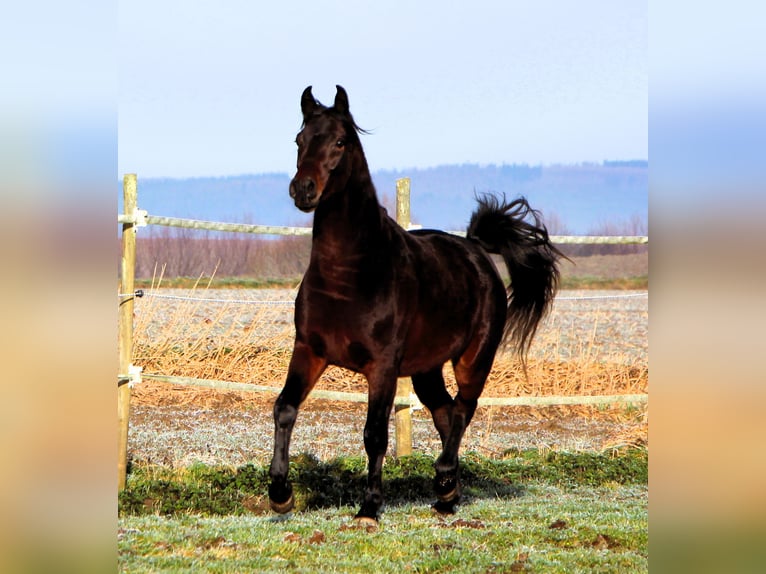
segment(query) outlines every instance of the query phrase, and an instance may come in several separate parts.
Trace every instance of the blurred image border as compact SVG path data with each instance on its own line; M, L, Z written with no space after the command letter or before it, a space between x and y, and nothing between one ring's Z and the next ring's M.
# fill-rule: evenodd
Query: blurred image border
M764 513L766 509L766 452L762 446L766 425L762 412L766 391L762 360L766 353L766 339L762 331L766 316L764 248L766 244L763 223L766 219L766 83L764 47L751 43L764 32L764 8L738 1L724 9L688 2L652 3L650 7L650 286L650 538L652 571L746 572L763 563Z
M650 163L650 561L654 571L739 572L763 563L766 468L763 358L766 354L765 258L766 135L765 8L737 0L724 8L689 2L652 2L649 21L651 91L649 95ZM3 368L0 431L0 571L102 572L116 566L116 337L117 313L116 190L122 174L117 174L118 67L117 32L119 19L117 3L77 0L65 4L15 3L13 25L28 31L17 46L19 35L1 40L2 53L11 54L0 99L0 248L4 265L1 297Z

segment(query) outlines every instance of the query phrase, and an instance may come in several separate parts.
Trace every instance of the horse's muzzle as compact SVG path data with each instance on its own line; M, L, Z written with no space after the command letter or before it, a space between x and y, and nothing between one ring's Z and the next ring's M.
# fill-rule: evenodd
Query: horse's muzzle
M296 177L290 182L289 192L297 208L305 212L310 212L315 209L319 201L320 194L317 189L317 185L314 179L306 176L300 177Z

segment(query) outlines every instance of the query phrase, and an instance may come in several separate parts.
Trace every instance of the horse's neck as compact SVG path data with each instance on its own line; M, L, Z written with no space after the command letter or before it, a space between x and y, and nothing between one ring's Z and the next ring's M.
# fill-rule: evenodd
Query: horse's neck
M315 213L312 249L312 257L317 256L323 259L356 259L372 254L385 231L386 217L376 197L373 185L370 180L367 184L358 185L350 184L336 196L318 207Z

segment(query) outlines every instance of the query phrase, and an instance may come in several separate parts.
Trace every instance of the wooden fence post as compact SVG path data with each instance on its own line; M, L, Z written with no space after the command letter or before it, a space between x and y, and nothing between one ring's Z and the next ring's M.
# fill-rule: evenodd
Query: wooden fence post
M123 223L122 234L122 247L120 289L121 296L119 306L118 329L119 362L118 397L118 490L123 490L126 484L127 464L127 446L131 390L128 376L132 361L133 336L134 286L136 243L136 223L134 219L137 206L137 174L126 174L123 181L124 211L127 221Z
M395 450L396 456L412 455L412 421L409 400L406 404L395 405ZM405 229L410 228L410 178L401 178L396 181L396 214L397 222ZM409 398L413 390L410 378L399 378L397 386L397 396Z

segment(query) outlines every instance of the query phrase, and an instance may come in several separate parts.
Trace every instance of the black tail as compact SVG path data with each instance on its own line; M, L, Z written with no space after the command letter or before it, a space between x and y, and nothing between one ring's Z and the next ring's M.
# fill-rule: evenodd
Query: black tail
M540 321L550 309L557 290L559 277L558 260L566 257L550 242L548 232L541 219L540 213L530 207L526 199L522 197L507 203L490 194L477 197L479 206L472 216L467 231L467 237L477 242L488 252L501 255L509 271L508 306L504 337L513 343L526 371L526 356ZM534 222L525 221L530 216Z

